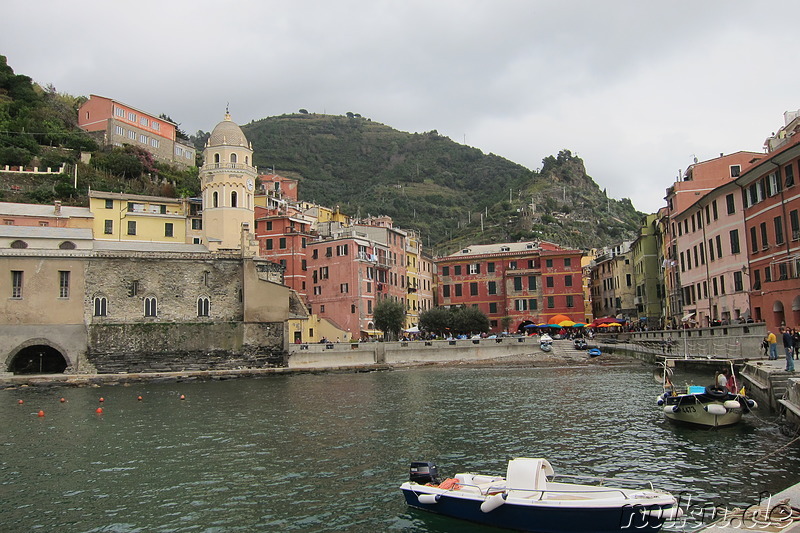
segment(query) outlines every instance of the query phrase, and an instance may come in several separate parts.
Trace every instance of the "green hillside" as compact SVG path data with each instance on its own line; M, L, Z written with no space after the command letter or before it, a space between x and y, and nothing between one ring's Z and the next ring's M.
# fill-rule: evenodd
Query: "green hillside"
M634 237L641 216L627 200L611 200L585 172L583 162L566 150L544 159L542 170L538 173L498 156L456 143L434 131L421 134L402 132L352 113L342 116L298 113L267 118L244 125L242 129L254 146L256 163L262 172L273 168L277 173L300 179L300 197L328 206L339 206L351 216L390 215L398 227L416 229L438 253L447 253L464 244L537 239L551 240L564 245L586 248L606 245Z

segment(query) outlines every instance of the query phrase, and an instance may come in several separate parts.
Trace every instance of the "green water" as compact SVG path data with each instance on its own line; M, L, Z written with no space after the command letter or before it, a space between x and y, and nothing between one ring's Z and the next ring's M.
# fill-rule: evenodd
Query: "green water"
M631 477L653 481L656 487L691 496L693 505L712 503L731 506L754 504L760 491L778 491L800 480L800 446L794 444L774 454L792 439L761 412L736 428L712 431L679 428L666 423L654 400L660 390L646 367L616 368L593 367L577 369L427 368L360 374L308 374L215 382L170 383L92 388L34 388L0 391L0 530L82 532L284 531L431 532L487 530L461 522L407 509L398 487L406 478L410 460L435 460L444 476L467 471L503 474L509 457L540 456L550 459L557 473ZM102 396L104 414L95 413Z

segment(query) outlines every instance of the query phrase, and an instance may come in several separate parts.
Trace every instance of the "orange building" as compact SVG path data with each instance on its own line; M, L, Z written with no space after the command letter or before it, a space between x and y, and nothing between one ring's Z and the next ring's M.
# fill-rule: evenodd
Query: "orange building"
M147 150L160 160L185 166L195 166L195 151L194 147L177 139L177 128L175 124L112 99L96 95L92 95L78 110L78 127L93 134L102 145L111 146L133 145Z

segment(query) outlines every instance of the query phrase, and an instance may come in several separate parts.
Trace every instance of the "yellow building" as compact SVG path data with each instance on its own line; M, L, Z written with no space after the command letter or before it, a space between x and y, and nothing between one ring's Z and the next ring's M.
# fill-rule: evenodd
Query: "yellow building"
M187 243L187 222L188 200L171 198L117 193L90 191L89 208L94 216L93 223L94 238L98 240L135 241L177 243Z

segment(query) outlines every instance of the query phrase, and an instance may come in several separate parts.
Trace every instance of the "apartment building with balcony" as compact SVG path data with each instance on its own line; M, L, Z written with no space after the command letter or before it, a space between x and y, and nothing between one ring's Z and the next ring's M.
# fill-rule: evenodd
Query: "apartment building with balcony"
M741 198L744 208L744 223L747 242L748 271L752 287L750 298L753 318L757 321L765 321L769 330L774 331L782 325L800 327L800 183L800 135L795 135L795 129L783 132L780 144L768 139L765 146L778 146L738 177L736 183L741 189ZM790 119L787 127L798 122L796 116Z
M597 254L591 267L592 275L591 285L592 299L592 313L595 318L610 316L618 317L622 320L629 320L636 316L636 307L634 301L635 292L632 245L632 241L626 241L617 245L600 249Z
M181 166L195 166L196 149L188 142L184 142L177 138L177 125L170 121L145 112L118 101L93 94L78 110L78 126L93 135L102 146L122 146L126 144L140 147L152 153L156 159Z
M489 318L491 330L498 333L505 329L504 322L508 322L511 331L524 330L525 325L542 323L559 314L582 319L584 315L584 298L582 288L581 251L563 248L553 243L542 241L516 243L505 243L489 245L470 245L450 255L435 260L438 280L437 291L437 302L439 306L476 306Z

